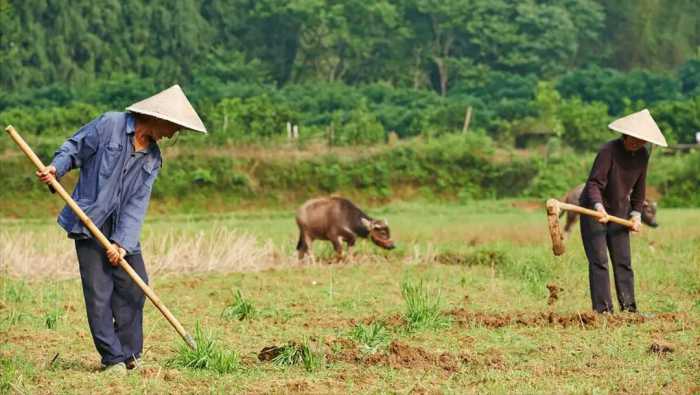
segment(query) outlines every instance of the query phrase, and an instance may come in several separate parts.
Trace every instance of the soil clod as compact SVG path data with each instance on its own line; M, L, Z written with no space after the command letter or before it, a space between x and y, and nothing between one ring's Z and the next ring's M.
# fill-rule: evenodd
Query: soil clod
M546 285L547 288L549 292L548 303L548 305L553 305L559 298L559 293L563 291L564 290L555 284L550 283Z
M459 308L447 312L454 322L463 326L481 326L494 329L508 326L549 327L578 327L586 329L595 328L603 326L616 327L628 325L641 324L652 319L636 314L623 314L603 315L588 311L563 314L552 312L526 313L487 313L467 310L463 308ZM682 313L662 313L655 316L652 320L673 321L686 318Z
M460 359L450 353L433 354L420 347L416 347L397 341L392 341L386 353L370 355L365 361L369 365L380 364L387 365L393 368L402 368L429 369L437 366L447 372L456 372L460 366Z
M674 352L675 348L675 346L671 343L661 340L657 340L653 342L652 343L649 350L651 353L662 354L670 353Z
M263 362L271 361L275 358L281 354L285 347L271 345L273 346L267 346L262 349L258 354L258 359Z

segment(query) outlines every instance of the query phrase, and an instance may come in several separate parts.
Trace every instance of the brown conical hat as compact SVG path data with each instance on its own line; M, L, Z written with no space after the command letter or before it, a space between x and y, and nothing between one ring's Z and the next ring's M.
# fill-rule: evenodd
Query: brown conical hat
M613 130L627 135L632 136L657 145L664 147L668 146L665 138L658 126L647 109L641 111L616 120L609 124L608 127Z
M176 84L169 88L148 98L133 104L125 109L135 113L144 114L168 121L197 132L207 133L205 126L185 95L180 86Z

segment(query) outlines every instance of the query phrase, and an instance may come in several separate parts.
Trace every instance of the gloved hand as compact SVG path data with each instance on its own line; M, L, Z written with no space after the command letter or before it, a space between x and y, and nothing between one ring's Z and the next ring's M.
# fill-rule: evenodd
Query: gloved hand
M598 217L598 222L604 224L608 223L609 219L608 214L605 209L603 205L600 203L596 203L595 206L596 211L604 215L599 218Z

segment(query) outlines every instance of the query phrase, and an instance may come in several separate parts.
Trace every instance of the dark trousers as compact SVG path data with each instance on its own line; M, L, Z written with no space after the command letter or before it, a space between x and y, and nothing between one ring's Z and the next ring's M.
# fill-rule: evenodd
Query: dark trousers
M617 297L622 311L637 311L634 290L634 275L631 265L629 230L624 226L612 223L602 224L595 219L587 216L581 216L580 226L584 249L589 262L589 282L593 309L598 312L613 312L613 307L611 296L608 269L608 251L609 251L613 269Z
M121 267L110 265L104 250L98 242L91 238L75 241L88 320L94 343L101 357L102 364L109 365L140 357L143 346L143 310L145 297L141 289L132 281ZM127 261L147 284L148 280L141 254L126 256Z

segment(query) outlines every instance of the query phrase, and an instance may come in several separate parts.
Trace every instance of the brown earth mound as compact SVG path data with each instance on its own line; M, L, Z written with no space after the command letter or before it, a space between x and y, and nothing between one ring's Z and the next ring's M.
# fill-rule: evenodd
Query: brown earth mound
M370 355L364 362L371 365L375 365L380 364L389 366L393 368L428 369L435 367L439 367L448 373L456 372L460 366L460 362L458 358L448 353L434 354L427 351L420 347L414 347L398 341L392 341L386 353L376 354Z
M559 293L563 291L564 290L555 284L547 284L546 286L549 292L548 303L548 305L553 305L559 298Z
M331 353L326 356L326 360L332 363L339 361L349 363L362 363L363 357L358 345L352 340L345 338L337 338L326 342L326 346L331 349Z
M385 318L371 317L360 319L351 318L348 321L349 326L355 326L359 324L370 325L376 322L381 323L387 328L391 329L400 327L405 325L406 322L402 314L398 313L392 315Z
M552 312L504 314L475 312L460 308L447 313L457 323L464 326L484 326L490 328L499 328L507 326L530 326L569 327L594 328L604 326L611 326L616 327L643 323L649 321L674 321L688 317L681 313L661 313L651 318L635 314L603 315L591 312L579 312L568 314L561 314Z
M273 345L271 346L267 346L262 349L258 354L258 360L264 362L271 361L275 358L281 354L285 347L283 346L277 346Z
M457 371L461 365L460 359L456 356L446 352L438 354L432 353L420 347L416 347L397 341L392 341L386 351L367 355L363 354L357 344L350 339L339 338L327 343L331 350L337 350L329 355L325 358L330 362L340 361L348 363L368 365L385 365L397 369L401 368L408 369L429 369L438 367L446 372L452 373Z

